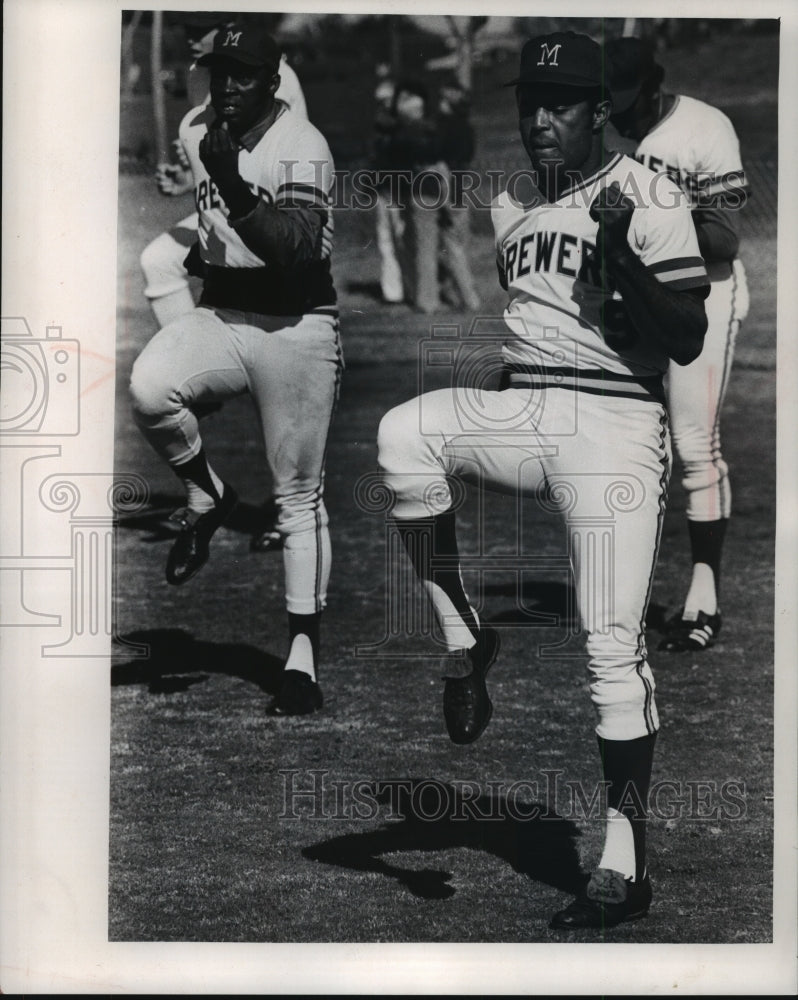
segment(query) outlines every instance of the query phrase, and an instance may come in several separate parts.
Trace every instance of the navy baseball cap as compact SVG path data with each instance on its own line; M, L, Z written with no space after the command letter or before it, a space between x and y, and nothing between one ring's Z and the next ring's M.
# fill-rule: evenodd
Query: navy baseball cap
M193 11L178 15L178 22L187 28L205 29L209 31L224 24L234 20L234 14L215 11L211 12L205 11Z
M538 36L530 39L522 47L519 76L505 85L549 84L591 88L604 86L605 80L602 50L599 44L587 35L569 31Z
M236 21L218 32L215 38L212 51L198 59L199 65L209 65L221 58L231 59L252 67L269 67L278 70L281 57L281 50L274 38L258 22L248 23Z
M604 49L607 63L607 70L613 106L613 114L619 114L629 109L634 103L644 85L652 80L658 86L664 76L664 69L656 62L654 45L647 40L629 36L613 39L605 43Z

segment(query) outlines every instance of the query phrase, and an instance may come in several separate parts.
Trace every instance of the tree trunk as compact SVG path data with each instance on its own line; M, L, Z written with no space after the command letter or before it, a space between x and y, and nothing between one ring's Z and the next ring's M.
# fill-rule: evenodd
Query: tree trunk
M132 92L135 82L132 72L132 63L134 38L143 14L143 10L138 10L133 13L131 20L125 27L123 31L121 57L122 83L122 91L124 96L129 96Z
M163 15L161 11L153 11L151 42L151 72L153 111L155 138L155 155L156 163L169 161L169 153L167 136L165 98L162 76L162 53Z

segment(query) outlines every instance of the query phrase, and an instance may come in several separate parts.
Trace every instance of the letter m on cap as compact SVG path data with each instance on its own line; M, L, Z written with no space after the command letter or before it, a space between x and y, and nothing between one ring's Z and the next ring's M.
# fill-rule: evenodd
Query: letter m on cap
M558 66L558 60L559 52L562 43L558 43L551 47L545 41L541 46L540 58L537 64L539 66L547 65L552 66Z
M242 33L241 31L235 32L228 30L225 42L225 47L237 47L239 43Z

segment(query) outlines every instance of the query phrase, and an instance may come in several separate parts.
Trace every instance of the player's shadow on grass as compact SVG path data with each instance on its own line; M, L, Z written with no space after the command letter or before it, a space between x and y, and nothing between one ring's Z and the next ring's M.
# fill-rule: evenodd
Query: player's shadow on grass
M147 508L130 515L119 517L116 523L118 530L140 531L145 533L141 540L148 543L155 543L176 538L179 528L177 524L169 521L170 514L186 505L185 495L153 494ZM243 534L252 535L259 533L271 524L264 507L239 501L224 523L225 527Z
M484 794L467 801L456 786L431 779L413 779L405 782L391 782L391 789L376 790L372 798L402 815L399 820L366 832L345 834L304 848L301 853L308 859L363 872L371 872L397 881L415 896L425 899L446 899L455 895L456 889L449 883L454 873L432 868L412 869L384 860L383 855L405 852L428 852L464 848L490 853L510 864L515 871L565 892L578 893L588 878L582 873L575 840L580 835L575 823L548 810L545 804L517 799L511 803L503 794ZM396 802L399 787L404 787L402 798Z
M149 657L111 665L111 686L146 685L150 693L168 694L186 690L195 684L206 682L211 674L221 674L241 679L258 687L267 694L277 694L284 661L255 647L240 643L215 643L197 640L183 629L137 630L120 637L121 642L132 645L146 645L149 649Z
M572 584L559 581L526 581L519 587L516 581L484 586L483 593L489 596L510 597L515 599L514 606L497 612L488 619L492 624L523 625L546 627L579 625L578 613L575 590ZM662 631L665 626L668 610L666 606L652 602L648 606L645 623L648 629Z
M576 600L573 586L560 581L525 581L519 586L518 581L510 581L496 584L486 584L482 592L487 596L509 597L514 599L513 606L499 611L489 619L493 624L537 624L541 627L571 624L576 620Z

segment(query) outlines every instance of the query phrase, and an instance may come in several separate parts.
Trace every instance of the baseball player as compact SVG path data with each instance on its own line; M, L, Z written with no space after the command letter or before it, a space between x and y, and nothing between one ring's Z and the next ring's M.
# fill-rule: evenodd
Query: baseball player
M198 214L194 212L151 241L141 254L140 262L145 278L145 292L160 328L194 308L194 298L189 286L189 276L185 261L189 251L196 247L198 222ZM220 12L189 12L181 17L190 53L193 60L188 72L187 90L191 108L209 102L210 77L207 67L200 64L201 58L211 52L217 32L232 23L234 14ZM193 190L193 181L189 162L179 137L173 144L176 162L158 164L155 180L162 195L174 197ZM253 534L250 543L250 550L260 552L279 550L282 546L282 538L275 526L276 510L273 498L268 496L261 509L260 524ZM294 114L307 119L306 103L299 80L282 53L279 70L280 82L275 97L284 102ZM220 403L196 407L195 412L200 417L219 409ZM244 18L251 20L258 15L249 15Z
M708 327L704 348L697 361L686 367L670 365L666 387L673 440L684 471L683 485L688 497L687 515L693 570L684 605L669 622L659 649L674 651L700 651L713 645L721 628L719 587L722 546L731 509L731 489L720 441L720 413L728 381L739 327L747 314L749 302L744 268L737 256L739 243L735 210L743 206L748 191L737 137L730 121L721 111L691 97L667 93L662 87L664 69L656 63L653 45L638 38L626 37L609 41L604 48L612 74L613 109L612 122L621 135L638 143L635 158L655 171L665 171L689 195L700 247L712 285L706 304Z
M323 494L325 448L342 366L335 293L330 268L333 226L330 207L334 168L328 145L319 131L276 99L280 54L276 43L257 23L237 22L216 34L212 52L200 59L211 71L211 101L188 112L179 129L194 179L200 249L205 275L199 306L166 326L145 347L133 367L130 386L135 418L145 437L181 479L187 491L187 507L178 515L182 527L167 559L166 578L171 585L187 584L208 560L210 539L236 503L236 492L219 478L206 459L194 404L212 402L249 392L258 408L277 509L277 527L284 540L283 556L290 648L274 712L301 715L323 707L317 676L320 621L330 573L330 538Z
M198 216L193 212L150 242L141 254L140 261L145 280L145 293L160 328L194 308L194 300L189 286L188 275L184 262L188 252L197 239ZM181 17L190 53L193 60L188 72L187 89L191 108L209 101L209 75L206 68L199 63L202 57L210 52L217 32L232 21L233 14L220 12L189 12ZM179 196L193 189L189 164L179 138L173 145L176 162L159 164L156 170L156 183L161 194L171 197ZM298 78L283 54L279 68L280 82L276 97L285 102L295 114L307 118L306 102Z
M600 46L585 35L561 32L530 39L523 48L516 91L521 139L532 164L535 185L502 192L492 206L500 279L510 296L504 315L509 332L503 347L507 389L491 390L438 389L400 405L384 416L379 429L379 461L395 500L391 516L431 602L449 653L442 707L449 735L456 743L470 743L483 732L492 711L485 678L499 651L498 633L481 622L462 587L449 476L502 492L541 493L565 518L580 613L586 636L591 697L598 715L597 736L609 802L603 854L583 893L551 920L554 928L606 927L645 915L652 896L645 855L646 807L658 721L652 672L647 661L644 622L659 541L670 457L662 378L671 360L684 366L699 356L707 323L703 303L709 286L688 207L678 186L629 158L603 149L602 132L610 115Z

